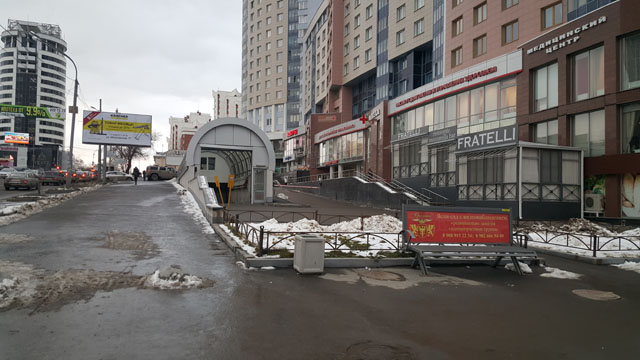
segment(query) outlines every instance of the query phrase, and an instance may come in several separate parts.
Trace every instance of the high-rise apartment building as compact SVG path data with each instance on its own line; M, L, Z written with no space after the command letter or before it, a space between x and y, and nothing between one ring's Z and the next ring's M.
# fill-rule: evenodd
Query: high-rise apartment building
M65 126L66 80L66 58L62 55L67 49L67 43L63 40L60 26L16 20L9 20L7 30L0 35L3 47L0 53L0 105L18 105L23 107L6 108L0 112L0 139L4 139L5 132L29 133L30 139L26 160L20 146L0 146L0 158L11 156L15 161L14 166L27 166L33 168L50 168L59 162L60 147L64 144ZM32 107L46 108L47 112L36 110Z
M203 113L199 112L192 112L188 115L183 117L169 117L170 134L168 148L169 151L176 150L187 150L190 141L193 136L198 130L201 127L212 120L211 115L206 113Z
M236 89L229 91L212 91L213 101L214 99L213 114L213 119L229 117L240 118L244 118L244 114L242 112L242 97L240 92Z

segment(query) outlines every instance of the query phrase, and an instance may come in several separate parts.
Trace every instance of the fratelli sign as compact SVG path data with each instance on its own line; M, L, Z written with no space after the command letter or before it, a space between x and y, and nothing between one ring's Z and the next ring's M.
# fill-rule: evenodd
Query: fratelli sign
M511 125L513 126L504 127L485 131L461 136L457 138L457 151L461 152L478 150L503 146L509 145L513 145L517 143L517 125Z
M526 54L529 55L535 52L544 50L548 54L563 48L566 46L577 42L580 38L579 34L587 30L607 21L607 16L602 16L597 19L584 24L557 36L527 50Z

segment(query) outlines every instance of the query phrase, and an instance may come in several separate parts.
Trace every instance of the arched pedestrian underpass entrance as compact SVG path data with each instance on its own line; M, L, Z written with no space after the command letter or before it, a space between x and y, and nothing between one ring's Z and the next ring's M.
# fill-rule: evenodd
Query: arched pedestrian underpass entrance
M244 120L233 118L222 118L209 122L198 130L191 140L181 168L182 172L179 178L179 183L193 191L190 184L197 183L199 176L203 176L211 187L215 187L214 176L218 176L225 204L228 200L228 186L229 176L233 174L235 184L231 193L231 203L261 203L273 201L273 174L275 167L275 152L266 134L255 125ZM219 202L220 198L218 190L214 189Z

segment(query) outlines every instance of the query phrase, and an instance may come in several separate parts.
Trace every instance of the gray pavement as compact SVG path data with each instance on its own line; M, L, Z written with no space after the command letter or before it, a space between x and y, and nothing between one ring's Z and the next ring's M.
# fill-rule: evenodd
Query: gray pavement
M397 267L383 270L328 270L324 276L301 276L292 270L250 271L238 268L225 245L215 235L202 233L201 228L183 209L173 186L164 182L140 182L138 186L127 184L105 186L0 229L0 265L23 263L45 271L41 276L70 269L127 272L142 276L170 265L178 265L186 272L215 281L213 287L185 290L157 290L132 287L115 288L99 284L92 289L69 287L76 295L54 299L58 306L15 308L0 312L0 359L512 359L628 359L640 357L640 344L637 340L640 305L639 274L607 266L596 266L548 256L547 265L584 275L578 280L549 279L538 276L544 270L534 267L534 274L521 277L510 271L482 266L437 266L428 278L421 277L418 270ZM150 245L130 250L117 250L104 245L105 234L137 234L150 239ZM572 289L610 290L622 298L614 301L594 301L574 295ZM9 242L10 234L24 241Z

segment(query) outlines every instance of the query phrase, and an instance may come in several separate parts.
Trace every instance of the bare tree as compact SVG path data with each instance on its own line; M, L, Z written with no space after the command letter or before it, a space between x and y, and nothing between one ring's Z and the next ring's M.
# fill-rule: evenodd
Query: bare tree
M147 157L147 154L145 154L142 147L138 146L114 146L113 148L117 157L126 161L126 167L125 172L129 174L132 164L133 159L143 159Z

